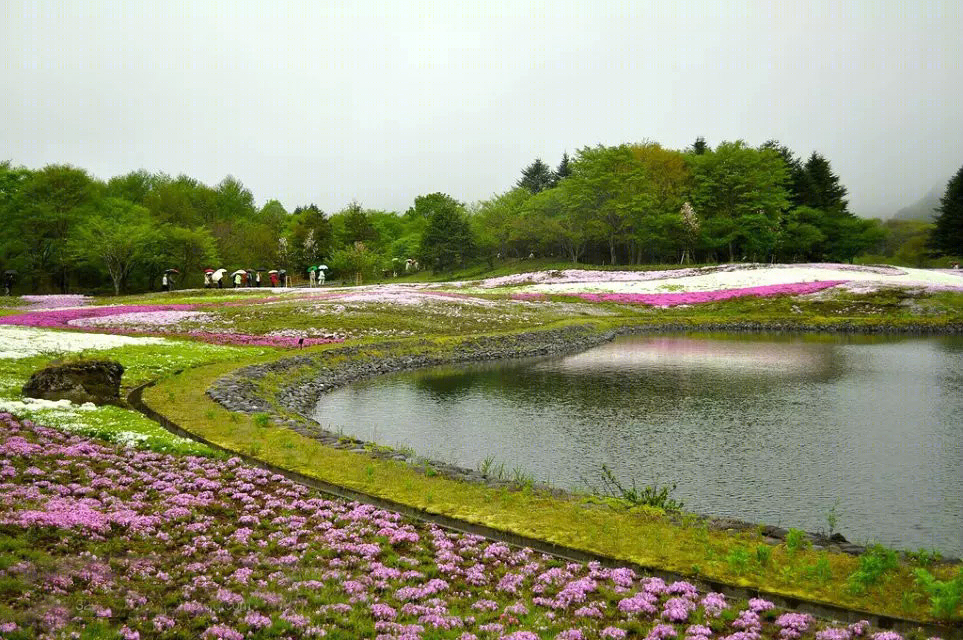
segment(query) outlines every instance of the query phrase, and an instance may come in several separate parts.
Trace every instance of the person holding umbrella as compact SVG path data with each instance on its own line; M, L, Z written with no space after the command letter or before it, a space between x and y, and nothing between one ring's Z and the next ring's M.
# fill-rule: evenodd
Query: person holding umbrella
M272 287L278 287L278 271L273 269L268 272Z
M211 288L213 284L212 276L215 270L211 268L204 269L204 285L205 289Z
M314 266L308 266L309 282L309 287L315 287L316 283L316 272L317 268Z
M323 286L325 282L325 272L328 268L327 265L318 265L318 272L317 276L318 286Z
M240 287L243 281L243 277L247 273L243 270L238 270L234 272L233 271L232 276L234 285L234 289Z
M211 276L212 281L214 282L219 289L223 287L223 278L226 273L226 269L220 268L213 272Z
M279 275L280 283L281 287L287 287L287 272L285 269L281 269L278 274Z
M179 270L172 268L163 271L162 282L162 290L168 292L171 290L173 283L173 274L179 274Z
M16 270L9 269L3 272L3 279L4 295L8 296L12 295L12 290L14 282L16 278L17 272Z

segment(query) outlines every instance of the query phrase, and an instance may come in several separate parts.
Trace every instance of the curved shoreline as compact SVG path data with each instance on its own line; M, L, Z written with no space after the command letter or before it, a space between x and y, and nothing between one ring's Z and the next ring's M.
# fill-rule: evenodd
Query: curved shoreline
M215 450L240 458L249 464L277 473L291 480L338 498L371 505L389 510L454 531L501 541L513 546L526 547L558 558L579 562L598 562L607 567L629 567L641 573L660 577L667 580L694 580L700 587L723 593L727 596L746 599L760 597L770 600L781 608L807 613L826 619L851 623L866 620L874 627L883 630L895 630L903 633L920 632L939 635L947 640L963 638L963 632L959 626L936 621L928 622L894 615L847 607L828 602L774 592L743 584L735 584L702 576L696 577L562 544L556 543L430 511L338 485L264 461L256 457L215 444L206 438L185 429L151 407L143 399L143 392L156 384L158 379L141 385L130 392L127 398L132 407L174 434L205 444Z
M321 395L352 383L378 376L439 366L564 355L580 352L612 340L617 336L645 333L704 331L795 333L827 333L827 327L754 322L731 323L630 325L602 331L590 324L501 336L466 338L441 354L433 353L390 355L391 350L411 347L410 343L392 342L368 346L352 346L326 350L318 354L297 356L241 368L216 380L206 393L213 400L230 411L267 414L276 426L287 428L332 447L384 459L390 458L421 470L429 469L446 478L501 488L522 488L518 482L488 477L477 471L328 431L308 416ZM963 332L963 326L950 325L937 328L919 325L915 326L833 326L832 333L929 335L955 335ZM696 514L703 524L716 530L759 531L771 545L783 542L789 530L785 528L733 519ZM862 554L866 547L851 543L838 533L831 537L819 533L805 532L815 548L856 555ZM313 376L279 388L273 399L265 398L258 388L257 382L270 375L283 376L303 367L313 372ZM575 493L535 482L530 488L561 497L573 497ZM946 558L945 562L958 563L960 559ZM432 343L423 340L419 345L427 347Z

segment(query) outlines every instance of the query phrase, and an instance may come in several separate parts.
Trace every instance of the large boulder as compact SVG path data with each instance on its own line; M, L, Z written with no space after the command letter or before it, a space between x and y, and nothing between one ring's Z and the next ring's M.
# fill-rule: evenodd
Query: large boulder
M102 360L97 362L92 360L49 366L34 373L22 389L22 395L26 397L53 400L67 399L78 404L89 402L96 404L122 404L120 397L120 385L124 367L118 362Z

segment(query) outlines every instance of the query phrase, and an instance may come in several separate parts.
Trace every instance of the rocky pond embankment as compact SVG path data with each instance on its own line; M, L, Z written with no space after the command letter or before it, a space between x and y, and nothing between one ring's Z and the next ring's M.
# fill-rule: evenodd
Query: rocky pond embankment
M322 394L366 378L434 366L569 354L585 350L611 340L619 334L648 330L640 327L628 327L615 331L602 331L590 326L575 326L561 329L497 336L484 336L462 339L443 349L428 340L417 344L397 342L335 348L309 355L305 354L242 368L218 379L207 391L207 395L229 410L251 414L266 414L275 425L285 427L330 446L380 458L393 459L447 478L499 487L519 488L518 482L487 476L479 471L423 458L409 451L399 451L328 431L307 417ZM698 517L699 523L714 529L759 532L772 543L782 542L788 532L784 528L724 518ZM861 554L866 548L848 542L843 536L808 533L809 540L817 547L852 554ZM698 330L719 329L750 331L773 331L774 327L755 323L731 323L721 327L699 327ZM554 487L535 484L533 488L562 496L565 492ZM661 330L682 330L694 327L660 327ZM270 392L265 390L265 380L273 386ZM926 333L926 327L918 327L919 332Z

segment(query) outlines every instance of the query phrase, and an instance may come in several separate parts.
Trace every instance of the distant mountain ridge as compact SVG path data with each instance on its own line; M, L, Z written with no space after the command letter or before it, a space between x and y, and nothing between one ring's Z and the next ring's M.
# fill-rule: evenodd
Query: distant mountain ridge
M933 221L937 215L935 209L940 206L940 199L945 191L947 182L945 181L936 185L921 199L912 205L902 208L893 215L893 219L904 220L917 220L929 222Z

